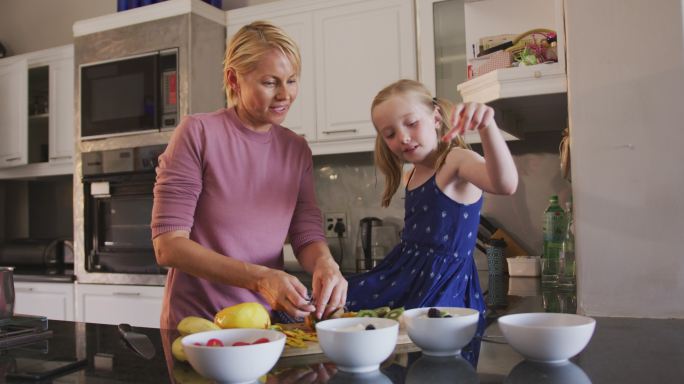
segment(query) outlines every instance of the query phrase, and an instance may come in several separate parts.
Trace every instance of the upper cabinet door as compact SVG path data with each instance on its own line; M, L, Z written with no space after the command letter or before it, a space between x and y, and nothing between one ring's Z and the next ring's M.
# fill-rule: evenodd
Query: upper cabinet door
M49 160L51 163L58 162L70 162L73 156L75 144L74 129L74 116L75 112L74 103L74 62L73 56L58 60L50 65L49 103L51 107L49 119Z
M415 50L415 35L412 2L401 0L378 0L369 2L361 2L320 10L314 13L314 39L316 59L317 137L319 141L375 136L375 131L370 118L371 101L380 89L401 78L416 79Z
M298 45L301 58L301 75L299 82L298 96L291 106L283 125L289 129L311 141L316 140L315 119L315 93L314 84L313 37L312 16L310 11L296 14L278 15L270 15L266 18L259 15L244 16L239 14L245 9L239 9L228 13L227 43L238 30L243 26L257 20L266 19L284 30Z
M27 141L28 83L28 68L26 59L19 59L0 66L0 167L11 167L28 163Z
M301 61L301 76L299 80L299 86L297 99L291 106L283 125L309 140L315 140L316 136L315 123L315 95L314 82L313 39L312 17L310 13L303 13L303 14L283 16L270 18L269 20L280 27L297 43L300 50Z

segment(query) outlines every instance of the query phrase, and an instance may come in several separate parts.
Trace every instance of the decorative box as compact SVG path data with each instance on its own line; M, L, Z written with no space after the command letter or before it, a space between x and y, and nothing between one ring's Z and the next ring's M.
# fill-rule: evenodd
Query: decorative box
M539 276L541 271L540 258L539 256L516 256L518 257L507 258L509 276L526 276L530 277Z

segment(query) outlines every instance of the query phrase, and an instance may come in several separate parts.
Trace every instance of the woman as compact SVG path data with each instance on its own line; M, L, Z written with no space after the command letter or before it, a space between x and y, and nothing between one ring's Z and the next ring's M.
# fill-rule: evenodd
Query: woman
M267 22L255 22L240 29L228 44L224 64L224 82L230 107L211 113L187 116L176 129L165 152L159 158L152 216L153 242L158 264L171 267L167 279L160 328L174 328L183 317L192 315L212 319L221 308L242 302L260 302L271 308L297 318L307 316L313 311L319 319L345 304L347 285L325 242L320 212L316 204L313 185L311 152L305 140L281 125L297 95L301 61L297 46L281 29ZM283 271L282 245L288 234L300 264L313 276L312 297L308 297L307 289L297 278Z

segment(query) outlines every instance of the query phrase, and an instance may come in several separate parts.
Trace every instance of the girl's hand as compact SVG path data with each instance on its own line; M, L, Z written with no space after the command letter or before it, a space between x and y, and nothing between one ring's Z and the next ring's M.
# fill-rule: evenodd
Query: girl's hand
M295 277L283 271L273 269L269 269L261 276L257 282L257 291L269 304L273 310L285 311L291 316L298 318L302 318L307 316L316 309L310 302L310 298L307 297L307 288Z
M333 312L340 308L345 307L348 283L341 273L338 266L331 257L320 257L317 261L313 273L313 297L315 298L316 316L319 319L327 318Z
M467 131L480 131L496 125L494 118L494 109L482 103L468 102L470 103L461 103L456 106L451 117L451 123L452 129L442 137L442 141L451 141L458 135L464 136Z

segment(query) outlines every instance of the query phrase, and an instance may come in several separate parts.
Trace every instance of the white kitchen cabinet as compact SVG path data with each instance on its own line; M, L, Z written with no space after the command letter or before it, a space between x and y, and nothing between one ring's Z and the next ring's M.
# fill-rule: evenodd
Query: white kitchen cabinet
M0 178L27 177L67 174L72 173L74 146L74 81L73 44L0 60L0 131Z
M296 100L288 113L283 125L309 140L315 140L316 135L315 126L315 108L313 58L313 30L312 15L308 13L274 16L269 17L268 20L282 28L288 35L298 43L302 64L302 70L299 85L299 92ZM239 17L228 11L230 23L227 30L229 40L243 25L257 19L233 19L233 17Z
M128 323L134 326L138 326L154 328L159 328L164 287L153 286L112 285L90 284L77 284L75 285L76 299L76 321L94 323L111 324Z
M458 101L475 101L489 104L496 109L497 119L507 139L522 138L526 132L553 129L561 129L567 126L567 81L565 65L565 34L563 0L417 0L417 10L419 65L419 79L435 94ZM536 28L553 29L557 34L558 63L498 69L472 79L467 80L467 64L474 56L473 46L477 47L479 38L504 34L518 34ZM470 142L479 141L477 134L465 139Z
M53 107L49 114L49 163L66 163L71 164L73 160L75 144L74 131L74 68L73 47L70 47L70 53L65 51L65 55L51 62L50 67L50 82L49 86L50 98L50 105Z
M65 283L15 282L15 313L29 315L46 316L48 319L74 321L74 283Z
M314 154L323 154L368 151L373 151L375 132L370 117L370 107L373 98L381 88L401 78L416 78L415 49L415 33L412 2L400 0L375 0L369 1L349 0L323 1L301 0L284 0L276 2L227 11L227 35L228 41L240 27L255 20L268 20L283 28L299 45L302 58L302 75L298 99L289 113L284 125L307 138Z
M0 168L26 164L27 160L27 121L28 75L26 58L0 59Z

